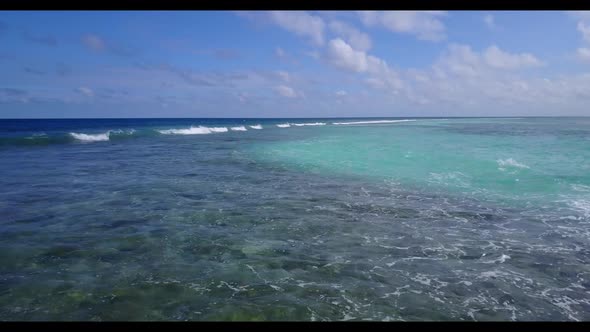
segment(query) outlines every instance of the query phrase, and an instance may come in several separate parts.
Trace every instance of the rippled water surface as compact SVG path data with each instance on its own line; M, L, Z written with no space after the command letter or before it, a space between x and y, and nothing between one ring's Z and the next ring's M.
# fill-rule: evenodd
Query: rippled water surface
M590 320L590 118L538 118L452 119L257 119L0 120L0 320Z

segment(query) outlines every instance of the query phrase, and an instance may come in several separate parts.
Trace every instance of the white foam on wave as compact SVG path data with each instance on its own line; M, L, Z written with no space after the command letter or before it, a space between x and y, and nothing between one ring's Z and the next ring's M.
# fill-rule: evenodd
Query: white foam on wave
M233 131L246 131L248 130L244 127L246 126L239 126L235 127L231 127L230 129Z
M86 142L107 141L109 140L110 130L109 132L98 134L91 134L77 133L71 132L70 135L74 138L78 140Z
M585 192L590 192L590 186L579 184L571 184L571 188L576 191Z
M576 200L572 200L567 202L569 206L578 211L586 218L590 218L590 200L586 199L578 199Z
M383 120L367 121L347 122L335 122L332 124L337 125L347 125L366 124L374 124L391 123L408 122L412 121L416 121L417 120L406 119L404 120Z
M177 129L157 130L162 134L166 134L187 135L208 134L220 132L226 132L229 130L225 127L209 127L200 126L196 127L192 127L183 129Z
M72 137L78 140L86 142L107 141L110 139L110 134L125 135L132 135L136 132L135 128L125 129L126 130L121 129L109 130L106 133L92 134L77 133L73 132L69 133Z
M212 132L209 128L200 126L198 127L192 127L184 129L177 129L157 130L162 134L167 134L186 135L205 134L209 134Z
M259 130L262 129L262 126L260 124L256 125L250 126L250 128Z
M287 124L277 124L277 127L282 128L286 128L290 127L290 124L286 123Z
M135 133L136 131L136 130L132 128L130 129L124 130L120 129L114 130L110 130L109 133L120 134L124 134L131 135Z
M524 164L520 163L515 160L511 158L507 158L509 159L498 159L497 161L498 165L502 167L509 166L520 168L525 168L529 169L530 167Z
M295 123L292 125L299 126L323 126L327 124L325 123L317 122L315 123Z

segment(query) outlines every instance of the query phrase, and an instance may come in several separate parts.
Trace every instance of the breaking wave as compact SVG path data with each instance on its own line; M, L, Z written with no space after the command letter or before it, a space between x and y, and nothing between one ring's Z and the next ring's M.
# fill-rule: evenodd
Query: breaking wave
M109 140L110 132L109 130L108 132L99 134L94 134L74 133L75 132L70 133L71 136L77 140L86 142L107 141Z
M315 123L295 123L292 125L297 126L322 126L327 124L325 123L317 122Z
M199 126L197 127L193 127L181 129L174 129L158 130L159 133L164 134L185 135L189 135L208 134L222 132L226 132L229 130L225 127L209 127Z
M374 124L391 123L406 122L415 121L417 120L406 119L404 120L383 120L367 121L347 122L335 122L332 124L337 125L347 125L366 124Z

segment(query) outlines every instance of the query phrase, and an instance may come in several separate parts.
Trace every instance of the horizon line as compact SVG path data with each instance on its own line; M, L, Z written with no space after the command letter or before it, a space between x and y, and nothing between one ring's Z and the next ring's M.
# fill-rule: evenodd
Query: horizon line
M394 116L377 117L373 116L367 117L288 117L98 117L100 118L92 117L68 118L67 117L59 118L60 117L52 118L0 118L0 121L5 120L111 120L134 119L213 119L217 120L230 119L244 119L269 120L300 119L385 119L416 118L418 119L423 118L425 119L430 118L588 118L590 115L537 115L533 116L529 115L516 115L512 116Z

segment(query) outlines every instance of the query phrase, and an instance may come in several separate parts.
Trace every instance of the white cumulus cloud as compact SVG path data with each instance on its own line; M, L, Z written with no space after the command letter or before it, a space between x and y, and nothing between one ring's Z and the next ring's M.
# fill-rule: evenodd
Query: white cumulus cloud
M482 65L482 62L479 55L471 49L471 47L467 45L455 44L450 44L448 48L441 56L434 66L435 71L439 77L444 78L446 77L446 73L464 77L477 75Z
M366 53L362 51L355 50L351 46L341 39L337 38L332 40L328 43L327 51L326 55L328 62L336 67L347 70L357 72L366 72L368 68L368 61Z
M270 11L268 14L271 20L276 24L286 30L298 35L310 38L316 45L323 45L324 41L324 34L325 24L322 18L315 16L303 11Z
M365 52L355 49L340 38L330 40L327 48L325 58L328 63L339 69L357 73L364 73L372 75L365 81L371 86L376 87L389 88L393 90L400 88L402 84L398 77L396 72L383 60L375 56L369 55Z
M439 18L447 14L441 11L360 11L359 16L362 22L367 26L381 26L391 31L398 33L404 33L414 35L420 40L438 41L446 39L445 26Z
M343 22L337 21L332 21L328 26L331 31L339 36L343 38L353 47L358 50L365 51L369 50L371 48L372 44L370 37L366 34L347 24Z
M501 50L496 45L492 45L484 51L483 56L487 64L492 67L502 69L513 69L531 67L535 67L542 66L543 62L536 58L536 57L529 53L512 54Z
M479 76L492 70L515 70L543 66L543 62L533 55L529 53L511 53L501 50L497 45L492 45L481 53L474 51L469 45L451 44L448 48L434 65L435 72L441 77L445 77L446 74L451 74L462 77L472 77Z

